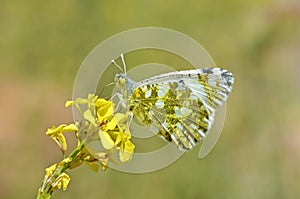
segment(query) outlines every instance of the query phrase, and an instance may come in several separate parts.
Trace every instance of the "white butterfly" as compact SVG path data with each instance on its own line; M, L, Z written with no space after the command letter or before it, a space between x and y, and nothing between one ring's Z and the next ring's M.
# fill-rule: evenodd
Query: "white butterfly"
M174 142L179 148L185 151L193 148L199 142L205 138L211 128L216 110L225 102L232 89L232 85L234 81L232 74L227 70L219 68L202 68L204 69L187 70L167 73L152 77L139 82L138 83L126 76L126 73L120 73L115 75L116 93L120 100L120 104L130 113L141 122L152 129L156 133L160 135L170 142ZM125 70L124 56L121 55ZM113 62L116 66L120 68L114 61Z

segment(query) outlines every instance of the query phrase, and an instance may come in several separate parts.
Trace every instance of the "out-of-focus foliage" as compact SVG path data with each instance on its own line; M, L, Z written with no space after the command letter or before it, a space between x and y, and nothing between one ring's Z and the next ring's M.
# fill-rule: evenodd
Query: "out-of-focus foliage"
M0 198L34 198L45 168L58 159L60 154L54 143L43 134L47 127L65 121L72 121L72 115L61 105L71 97L73 80L81 63L88 53L100 42L112 35L122 31L137 27L152 26L171 28L189 35L203 45L217 64L231 70L236 80L227 104L227 116L223 132L220 139L212 152L203 160L198 160L196 149L186 154L172 165L164 169L153 173L141 175L129 175L109 169L105 172L95 173L86 168L81 168L70 174L72 179L67 192L56 192L54 198L229 198L300 198L300 116L300 36L300 4L296 1L242 1L234 0L218 2L205 0L201 1L144 1L133 0L125 1L39 1L35 0L15 1L1 0L0 5L0 89L1 93L0 102ZM140 59L131 60L129 55L128 65L134 66ZM171 61L175 66L177 61Z

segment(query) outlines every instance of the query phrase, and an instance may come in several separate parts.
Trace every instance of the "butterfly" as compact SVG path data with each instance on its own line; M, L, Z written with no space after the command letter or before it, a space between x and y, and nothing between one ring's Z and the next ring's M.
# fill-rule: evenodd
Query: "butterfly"
M115 92L119 99L119 104L124 107L126 112L130 113L142 123L151 128L152 131L163 137L167 141L175 143L178 148L184 151L192 149L196 144L205 139L213 123L216 110L227 100L228 96L231 91L234 80L232 73L224 69L215 67L211 68L206 68L190 70L186 70L166 73L137 82L126 76L126 73L119 73L115 75ZM123 54L121 57L126 72L126 67ZM112 61L116 66L120 68L114 61Z

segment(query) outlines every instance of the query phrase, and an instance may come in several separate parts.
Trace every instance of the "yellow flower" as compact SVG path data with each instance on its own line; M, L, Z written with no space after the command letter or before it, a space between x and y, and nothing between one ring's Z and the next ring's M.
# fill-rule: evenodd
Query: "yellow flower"
M104 99L97 99L95 105L97 109L97 118L99 123L102 124L106 119L110 118L113 114L114 106L113 108L113 103Z
M120 134L119 133L119 129L118 126L120 115L124 115L122 114L115 114L113 118L104 125L102 127L99 131L99 136L102 144L105 149L109 149L108 150L113 148L113 146L115 146L116 135Z
M124 148L119 151L120 160L121 162L125 162L130 161L134 152L135 145L130 141L129 140L124 143Z
M74 102L75 101L69 101L71 100L67 101L66 100L65 107L67 107L71 106Z
M78 105L87 105L87 110L90 110L93 116L94 115L96 114L95 110L96 111L95 105L98 99L98 96L94 94L89 94L87 99L85 98L77 98L73 101L66 101L65 106L66 107L68 107L72 105L76 105L74 106L78 109L79 113L83 115L83 113L80 106Z
M45 169L46 173L46 176L47 178L51 176L57 167L57 164L54 164L49 167Z
M92 114L91 110L87 109L84 113L84 119L85 119L95 126L97 126L97 120L93 114Z
M66 107L68 107L74 104L74 105L83 104L88 104L89 102L89 98L88 99L84 98L77 98L73 101L74 100L70 100L66 101L65 106ZM90 94L89 96L91 98Z
M128 125L127 122L127 116L124 114L120 113L116 113L111 120L110 120L104 125L103 125L102 129L105 131L115 130L118 131L118 129L124 128Z
M54 190L59 189L63 188L61 189L66 190L69 183L71 179L66 173L61 173L57 178L51 185L52 185L52 189Z
M119 156L121 162L125 162L129 161L132 157L132 155L134 151L135 145L130 141L131 135L129 132L123 132L122 129L119 133L115 142L115 145L118 145L120 147Z
M107 132L103 131L100 128L99 132L99 136L103 147L108 150L113 148L114 144L114 142L110 136Z
M67 149L67 145L66 140L63 134L65 132L77 132L78 130L78 129L75 124L65 125L67 124L62 124L57 127L54 126L46 131L46 135L51 137L58 145L62 151L64 153L65 153Z
M93 94L89 94L87 99L82 98L78 98L73 101L67 101L65 106L70 106L74 104L81 113L83 115L84 119L97 128L99 127L98 134L101 143L103 147L106 151L103 153L114 153L119 151L119 158L121 162L125 162L130 160L134 151L135 146L130 140L131 136L128 125L128 115L123 114L119 113L114 114L114 103L101 98ZM98 158L103 168L107 167L108 160L112 158L104 158L101 155L101 158ZM87 109L82 112L79 105L87 105ZM89 165L92 169L97 170L97 167L89 161Z
M99 132L99 136L102 144L104 148L108 150L113 148L115 145L119 150L119 157L121 162L125 162L130 160L134 151L134 147L135 147L131 141L130 142L131 136L131 135L128 129L128 121L127 123L128 118L127 115L122 114L120 113L116 113L113 118L105 124ZM126 129L125 131L123 130Z
M73 101L66 101L65 106L66 107L68 107L74 104L80 113L83 115L84 119L85 119L95 125L98 124L102 125L104 123L113 116L114 106L113 102L112 101L108 101L104 99L100 98L98 98L98 96L93 94L89 94L87 99L83 98L78 98ZM82 111L79 105L87 105L87 109L84 111Z

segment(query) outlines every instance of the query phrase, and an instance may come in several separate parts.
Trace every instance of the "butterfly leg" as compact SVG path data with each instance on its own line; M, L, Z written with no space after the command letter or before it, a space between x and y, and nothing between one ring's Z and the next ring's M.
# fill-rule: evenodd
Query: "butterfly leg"
M128 122L129 126L130 126L133 119L133 113L130 111L128 114Z
M114 101L112 100L117 97L118 101L117 105L115 109L115 111L119 109L120 107L125 108L126 108L126 105L123 99L122 101L123 98L123 95L120 93L115 93L115 95L114 93L110 99L110 101Z

